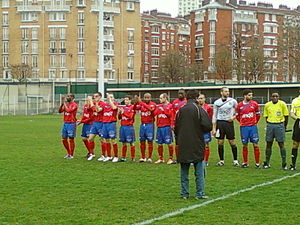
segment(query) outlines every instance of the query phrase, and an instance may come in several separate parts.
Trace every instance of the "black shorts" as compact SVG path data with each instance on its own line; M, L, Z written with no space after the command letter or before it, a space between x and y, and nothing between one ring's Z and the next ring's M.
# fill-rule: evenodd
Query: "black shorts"
M234 124L233 122L221 121L217 121L217 132L216 137L218 139L225 139L225 135L227 140L233 140L235 139ZM219 132L219 135L217 135L218 134Z
M293 131L292 140L298 142L300 142L300 133L299 122L300 120L298 119L297 119L294 124Z

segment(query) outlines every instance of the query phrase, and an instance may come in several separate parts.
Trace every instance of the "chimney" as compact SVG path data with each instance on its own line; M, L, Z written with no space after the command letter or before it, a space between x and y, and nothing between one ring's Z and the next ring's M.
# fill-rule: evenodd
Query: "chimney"
M267 7L267 4L266 4L262 2L258 2L257 5L259 7Z
M150 11L150 15L155 16L157 16L158 12L158 11L159 10L155 9Z
M246 5L248 3L244 0L240 0L239 3L239 5Z
M273 8L273 4L270 4L268 3L264 5L268 8Z
M249 3L249 6L256 6L256 4L254 3Z
M288 9L287 5L281 5L283 4L279 5L279 9L286 10Z
M229 3L233 5L237 5L237 0L229 0Z

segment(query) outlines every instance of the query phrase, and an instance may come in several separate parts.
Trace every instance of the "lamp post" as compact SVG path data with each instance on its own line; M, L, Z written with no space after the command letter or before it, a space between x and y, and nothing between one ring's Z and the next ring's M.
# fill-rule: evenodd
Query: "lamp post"
M98 91L102 93L104 97L104 54L103 49L104 41L103 20L103 0L98 0L98 8L99 12L98 23L98 61L99 61L98 68Z

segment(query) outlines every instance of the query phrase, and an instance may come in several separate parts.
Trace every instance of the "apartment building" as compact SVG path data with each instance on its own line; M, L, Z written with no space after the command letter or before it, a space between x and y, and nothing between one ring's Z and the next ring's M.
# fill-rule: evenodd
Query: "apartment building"
M99 41L98 37L99 1L95 0L2 0L0 7L0 19L1 25L0 34L3 39L0 49L1 67L3 78L11 78L10 65L27 64L32 68L32 79L38 79L42 81L50 81L54 79L57 81L96 82L99 66L98 51ZM141 52L140 7L139 0L103 0L104 16L103 21L104 37L104 67L105 81L111 83L140 82Z
M179 0L178 3L178 15L182 17L186 15L190 14L190 12L197 9L201 7L202 5L203 0Z
M232 58L234 62L240 56L242 60L253 44L253 40L256 39L263 49L263 54L266 59L264 65L267 72L263 79L268 82L290 82L289 73L282 68L282 62L288 63L282 50L286 42L284 40L285 24L287 24L287 20L296 20L300 21L300 7L296 10L292 10L282 4L279 9L275 9L271 4L262 3L254 4L249 4L245 1L230 0L230 3L226 4L225 1L213 2L193 11L190 16L191 20L191 35L192 61L202 63L205 69L205 79L212 81L218 81L215 64L217 51L223 46L229 46L232 51ZM230 82L244 81L245 77L237 77L234 72L230 78ZM236 46L237 40L240 47L240 52L237 52Z
M182 18L172 18L170 14L158 12L156 9L151 11L143 12L142 15L142 60L142 77L141 81L145 83L157 83L159 80L159 71L160 61L162 56L166 55L169 50L177 50L184 54L188 62L190 62L191 53L190 44L190 28L189 21Z

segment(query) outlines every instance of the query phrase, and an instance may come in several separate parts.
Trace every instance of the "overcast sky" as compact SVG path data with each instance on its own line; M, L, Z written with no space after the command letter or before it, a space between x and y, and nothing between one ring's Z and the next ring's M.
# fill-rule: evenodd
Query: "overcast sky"
M172 14L172 16L177 16L178 12L178 0L140 0L141 4L141 12L144 11L153 9L157 9L162 12L167 12ZM300 1L298 0L251 0L247 0L247 3L259 2L272 3L274 7L278 7L280 4L284 4L291 8L296 8L299 4L300 6Z

